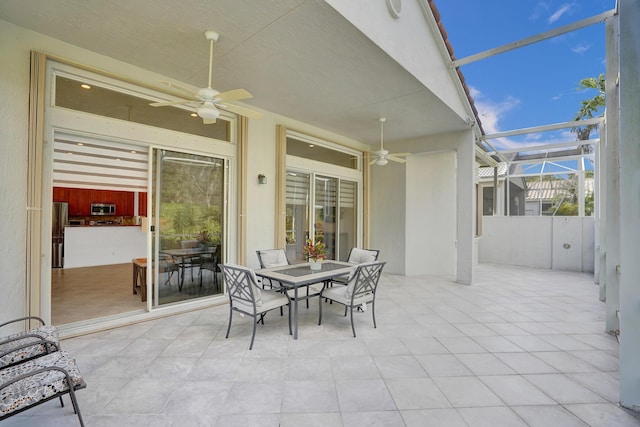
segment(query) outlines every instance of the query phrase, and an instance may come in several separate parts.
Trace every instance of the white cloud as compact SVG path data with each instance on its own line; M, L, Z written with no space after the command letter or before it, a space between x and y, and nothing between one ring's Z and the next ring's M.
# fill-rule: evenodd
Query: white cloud
M574 53L579 54L583 54L591 48L591 45L588 43L581 43L571 49Z
M485 97L483 93L476 88L470 87L482 126L486 135L490 135L514 129L503 129L500 125L501 119L519 106L521 101L514 97L510 96L499 102L494 101ZM508 138L501 138L491 139L487 141L492 146L498 150L505 149L515 149L533 145L541 145L562 142L569 142L575 140L575 135L571 133L569 129L560 131L544 132L539 132Z
M501 132L499 125L500 118L507 114L514 109L520 104L520 100L510 96L499 102L495 102L484 98L483 94L476 88L470 87L470 91L473 95L475 103L485 134L489 135ZM498 149L503 148L510 148L517 147L519 144L506 138L498 138L489 142Z
M541 140L543 136L542 133L532 133L534 134L529 134L525 135L525 140L530 141L537 141Z
M555 22L559 19L566 13L571 10L572 6L571 4L563 4L560 8L553 13L547 20L548 23L551 24Z
M541 1L536 4L536 5L533 11L529 17L529 20L534 21L536 21L549 10L549 5L546 1Z

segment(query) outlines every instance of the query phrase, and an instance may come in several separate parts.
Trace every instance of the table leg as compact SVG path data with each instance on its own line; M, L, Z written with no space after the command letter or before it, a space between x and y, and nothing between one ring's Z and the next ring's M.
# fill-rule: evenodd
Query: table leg
M138 276L137 270L137 266L134 261L133 263L132 261L133 273L132 281L133 289L133 293L134 295L137 294L136 288L137 282L137 274Z
M294 339L298 339L298 286L295 286L294 289Z

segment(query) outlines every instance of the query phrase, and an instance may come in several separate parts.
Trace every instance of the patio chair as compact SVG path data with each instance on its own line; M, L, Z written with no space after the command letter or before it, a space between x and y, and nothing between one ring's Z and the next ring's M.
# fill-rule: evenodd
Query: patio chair
M364 249L353 247L350 251L346 261L355 264L359 264L376 261L378 260L379 253L380 251L376 249ZM331 284L337 284L346 285L348 282L348 276L339 276L332 279Z
M261 268L267 268L290 265L288 258L284 249L270 249L266 250L257 250L256 252ZM306 288L306 294L303 296L299 296L298 299L306 299L306 307L309 308L309 304L308 299L314 296L319 295L323 287L322 283L308 285ZM282 286L279 282L274 285L271 279L265 278L269 283L270 288L287 293L290 299L295 300L295 292ZM263 288L266 286L263 280Z
M234 310L235 311L253 318L253 330L249 350L252 349L255 337L256 329L256 325L260 320L264 326L264 315L269 311L279 308L289 304L290 300L287 294L260 288L254 271L246 267L232 264L219 264L225 282L230 302L229 322L225 338L229 337ZM289 334L292 335L291 320L291 310L289 310L289 316L288 320L289 328Z
M75 414L77 415L81 426L84 425L76 397L74 391L87 387L77 367L74 359L65 351L56 351L56 352L22 362L0 370L0 421L52 399L59 398L63 408L65 406L62 397L65 393L70 395Z
M12 320L1 324L0 328L15 323L30 320L34 320L40 323L39 327L13 334L0 338L0 369L2 369L52 352L57 351L58 341L58 333L55 327L46 324L41 318L34 316L28 316Z
M347 316L347 307L350 311L351 325L354 339L356 335L353 318L353 311L354 307L366 307L366 304L371 303L371 309L374 328L376 328L375 309L375 299L379 280L386 261L376 261L372 262L356 265L348 277L348 282L346 286L342 286L325 288L320 295L319 312L319 320L318 324L321 325L322 319L322 298L345 305L345 317Z

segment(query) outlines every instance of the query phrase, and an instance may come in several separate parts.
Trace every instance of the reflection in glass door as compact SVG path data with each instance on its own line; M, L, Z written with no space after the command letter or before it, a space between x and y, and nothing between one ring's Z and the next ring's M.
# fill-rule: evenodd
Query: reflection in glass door
M216 265L224 259L225 237L224 233L225 163L223 159L165 150L156 149L153 156L155 177L152 196L153 251L155 262L154 275L153 304L156 306L215 295L222 293L221 279Z
M303 248L309 235L310 175L305 173L288 171L286 177L286 251L288 259L292 262L300 262L304 261Z
M336 218L337 196L337 187L338 179L320 176L316 176L315 181L314 225L314 240L324 242L328 251L327 259L335 259L336 251L336 235L337 229Z
M357 183L352 181L341 180L339 188L339 200L338 217L337 221L339 225L339 238L338 245L339 255L337 259L342 260L347 260L348 255L351 248L357 246L358 214L357 205Z

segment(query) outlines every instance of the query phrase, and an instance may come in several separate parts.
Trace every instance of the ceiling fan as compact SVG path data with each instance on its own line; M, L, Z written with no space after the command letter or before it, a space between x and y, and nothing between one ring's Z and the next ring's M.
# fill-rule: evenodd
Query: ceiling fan
M210 124L215 123L220 114L219 108L225 110L251 118L258 119L264 117L261 113L239 106L229 104L226 102L252 98L252 95L244 89L237 89L224 92L220 92L212 88L213 46L220 36L217 32L210 30L204 32L205 38L210 42L209 56L208 87L201 88L196 91L172 82L161 82L188 95L188 99L178 101L158 102L148 104L153 107L180 105L186 105L194 108L196 112L203 120L203 124Z
M404 163L407 161L401 157L409 156L410 153L389 153L389 151L384 149L383 143L384 139L384 123L386 122L386 118L382 117L383 118L379 118L380 126L380 149L371 153L378 157L370 162L370 165L374 165L383 166L387 164L389 160L400 163Z

